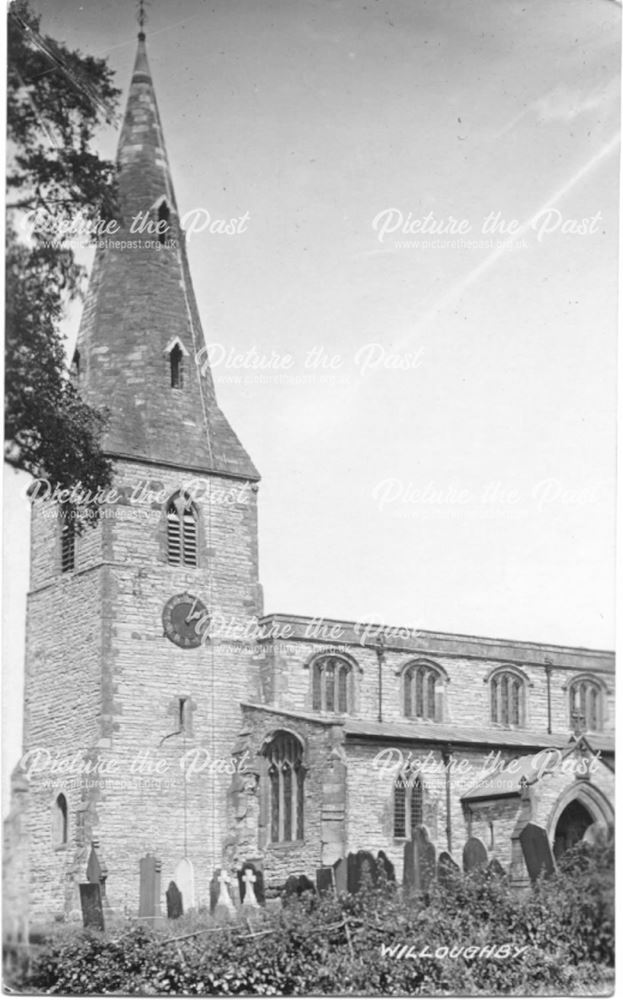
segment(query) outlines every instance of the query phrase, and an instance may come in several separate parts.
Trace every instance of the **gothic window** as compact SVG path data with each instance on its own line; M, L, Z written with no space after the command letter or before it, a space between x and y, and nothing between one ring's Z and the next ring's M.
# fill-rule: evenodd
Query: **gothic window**
M597 682L588 678L583 678L574 682L569 689L569 714L571 728L579 727L588 731L600 731L603 727L602 696L601 688Z
M170 352L169 356L170 364L170 374L171 388L180 389L184 389L184 356L179 344L176 344Z
M403 683L404 715L408 718L417 718L429 721L438 721L439 711L438 704L443 689L440 674L434 667L426 663L415 663L408 666L403 673Z
M169 500L167 507L167 561L171 564L176 565L197 566L197 511L189 496L185 493L178 493Z
M52 806L52 840L54 847L61 847L67 843L68 835L68 810L65 795L61 793L57 797Z
M396 779L394 787L394 837L410 839L413 835L415 828L423 823L423 800L422 783L420 777L416 775L407 775L401 774Z
M166 201L164 199L159 206L158 211L158 221L159 225L158 234L158 239L161 244L165 244L169 230L170 216L170 211Z
M262 751L268 762L268 778L270 830L270 842L275 843L284 843L304 840L304 781L305 775L302 759L302 745L294 735L284 731L279 731Z
M352 711L352 665L342 657L330 655L326 655L316 659L312 666L312 702L314 711L345 713Z
M60 513L62 525L60 535L60 557L61 573L70 572L74 570L75 566L75 529L73 519L69 519L69 515L74 512L63 508Z
M525 722L525 685L523 679L512 671L499 671L490 679L490 701L491 721L506 726L523 726Z

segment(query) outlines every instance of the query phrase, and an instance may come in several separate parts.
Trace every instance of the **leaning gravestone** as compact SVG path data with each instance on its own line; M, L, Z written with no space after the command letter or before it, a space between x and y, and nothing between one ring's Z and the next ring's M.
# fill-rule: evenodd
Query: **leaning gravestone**
M519 835L519 839L530 878L533 883L542 873L546 878L553 874L556 868L550 844L546 831L535 823L527 823Z
M374 857L369 851L360 850L355 854L350 852L347 859L347 891L352 894L359 892L366 880L375 885L377 877L376 863Z
M319 894L328 893L333 893L336 891L334 874L334 869L331 867L321 867L316 870L316 887Z
M454 860L448 852L441 852L438 859L437 874L438 880L441 885L447 888L454 884L460 873L460 869L458 864Z
M100 886L93 882L87 882L79 885L83 922L84 928L91 928L104 931L105 928Z
M170 919L177 919L182 916L184 911L182 894L174 881L171 881L166 892L167 916Z
M182 896L184 911L187 912L196 906L195 896L194 875L193 867L190 861L186 858L182 858L175 867L173 879Z
M348 890L348 864L347 859L341 858L336 861L333 866L335 887L337 895L346 894Z
M139 911L139 917L154 920L160 917L160 898L161 862L151 854L147 854L144 858L140 859Z
M463 868L466 873L470 872L480 867L484 867L487 865L488 857L486 848L482 841L476 837L470 837L464 846L463 851Z

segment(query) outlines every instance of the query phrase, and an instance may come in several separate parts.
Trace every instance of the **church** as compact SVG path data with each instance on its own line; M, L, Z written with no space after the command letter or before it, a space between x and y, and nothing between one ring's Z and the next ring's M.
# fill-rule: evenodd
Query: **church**
M163 889L184 867L184 908L208 906L210 882L219 866L233 873L249 860L262 871L266 887L281 887L290 874L314 875L355 850L384 851L401 881L404 846L419 827L460 865L466 839L476 836L519 888L529 881L518 835L529 821L545 829L555 855L614 822L614 654L606 651L265 613L258 564L258 471L218 404L194 293L142 30L117 152L120 210L118 233L99 240L72 365L72 376L88 403L111 411L103 445L115 468L114 487L102 501L96 523L78 533L61 506L33 499L27 627L23 752L13 780L12 810L5 825L6 891L14 910L27 907L31 921L76 917L91 844L97 843L107 867L107 898L113 910L132 917L138 909L139 860L149 854L160 860ZM151 222L138 236L133 219Z

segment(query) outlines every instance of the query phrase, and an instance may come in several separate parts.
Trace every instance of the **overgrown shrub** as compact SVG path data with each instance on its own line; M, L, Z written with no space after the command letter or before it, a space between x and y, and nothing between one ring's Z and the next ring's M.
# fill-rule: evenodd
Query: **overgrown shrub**
M463 994L583 994L609 991L613 961L613 852L583 847L569 853L560 871L522 897L512 890L506 880L481 871L456 878L450 887L435 886L427 900L405 899L392 884L369 885L356 896L314 898L308 894L256 922L253 937L245 924L217 931L209 916L185 917L158 931L127 925L103 934L64 931L47 942L20 983L10 984L22 991L73 994L163 994L233 996L245 995L376 994L396 995ZM434 955L437 948L491 947L501 945L525 949L516 957ZM410 945L410 956L401 958L395 951Z

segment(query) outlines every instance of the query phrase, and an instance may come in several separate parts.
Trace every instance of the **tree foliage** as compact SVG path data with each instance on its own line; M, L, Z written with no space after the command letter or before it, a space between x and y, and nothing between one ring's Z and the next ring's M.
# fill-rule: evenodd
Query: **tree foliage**
M18 0L10 5L8 23L7 131L9 160L8 173L6 275L5 458L10 464L68 490L80 482L86 491L109 485L112 467L99 447L105 416L84 402L69 378L61 322L68 303L84 292L85 269L76 257L73 241L63 239L80 218L82 227L93 230L97 220L109 221L116 211L115 166L94 153L90 146L97 128L112 120L119 94L105 61L73 51L39 32L39 21L24 0Z

